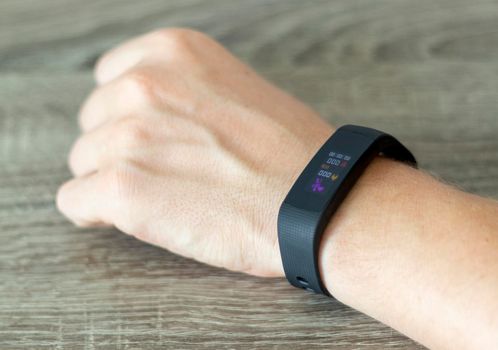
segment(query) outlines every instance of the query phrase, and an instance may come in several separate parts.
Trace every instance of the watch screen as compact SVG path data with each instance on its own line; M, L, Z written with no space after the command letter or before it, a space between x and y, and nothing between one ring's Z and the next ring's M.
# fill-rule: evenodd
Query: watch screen
M346 173L351 161L351 156L349 155L333 151L330 151L327 156L322 161L318 169L316 170L306 186L306 191L320 195L328 193L333 186L335 182L339 181Z

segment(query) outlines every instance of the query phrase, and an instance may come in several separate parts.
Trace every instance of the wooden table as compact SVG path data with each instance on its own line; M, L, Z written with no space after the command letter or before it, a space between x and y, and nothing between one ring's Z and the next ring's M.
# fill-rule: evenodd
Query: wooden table
M85 1L77 0L23 1L5 0L0 3L0 349L36 348L41 349L265 348L284 349L421 348L414 342L364 315L324 297L301 292L280 279L267 281L206 266L145 244L111 229L76 229L55 210L54 195L59 185L70 176L66 166L67 151L78 133L76 121L78 106L93 86L91 69L98 55L126 38L163 26L191 26L212 35L271 80L306 101L337 125L352 122L378 127L398 135L418 156L421 167L471 192L498 198L498 1L433 0L251 1Z

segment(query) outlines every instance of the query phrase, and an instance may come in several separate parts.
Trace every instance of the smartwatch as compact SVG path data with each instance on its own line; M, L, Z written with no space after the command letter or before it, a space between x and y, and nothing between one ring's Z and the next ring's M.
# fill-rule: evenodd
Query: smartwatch
M278 218L278 239L281 256L286 277L291 284L297 287L331 296L321 281L318 260L318 254L321 237L330 219L362 173L371 161L377 156L383 156L407 163L416 167L416 160L410 151L392 136L377 130L365 127L352 125L345 125L336 130L333 134L318 151L297 179L280 207Z

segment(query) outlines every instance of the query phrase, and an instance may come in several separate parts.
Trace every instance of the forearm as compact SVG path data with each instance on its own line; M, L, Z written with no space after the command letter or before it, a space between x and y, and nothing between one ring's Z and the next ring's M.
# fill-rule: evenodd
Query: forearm
M489 348L498 345L498 287L498 206L496 202L467 194L439 182L422 172L389 160L379 159L372 163L342 205L327 228L321 245L320 260L322 274L327 288L339 300L385 323L432 348Z

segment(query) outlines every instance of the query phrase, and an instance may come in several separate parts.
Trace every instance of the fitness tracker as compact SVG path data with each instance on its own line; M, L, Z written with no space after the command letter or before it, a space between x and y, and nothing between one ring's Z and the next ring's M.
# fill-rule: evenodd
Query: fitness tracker
M281 255L286 277L291 284L297 287L331 296L321 281L318 262L318 250L321 237L331 217L367 166L376 156L380 155L408 163L416 167L416 161L411 152L392 136L374 129L352 125L346 125L339 128L325 143L311 160L294 184L282 204L278 216L278 238Z

